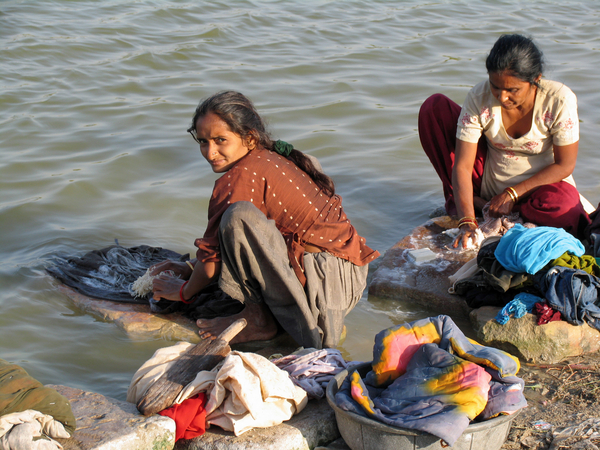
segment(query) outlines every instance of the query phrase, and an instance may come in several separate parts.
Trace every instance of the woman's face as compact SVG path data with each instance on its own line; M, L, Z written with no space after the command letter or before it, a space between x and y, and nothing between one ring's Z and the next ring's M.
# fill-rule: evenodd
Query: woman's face
M196 123L196 132L197 138L200 143L200 149L202 154L211 166L215 173L223 173L230 169L242 158L250 151L249 145L250 141L242 139L240 136L232 132L228 126L220 117L210 111L208 114L199 118Z
M520 79L505 72L499 73L489 73L489 80L492 93L499 101L505 110L526 109L533 106L537 87L529 82Z

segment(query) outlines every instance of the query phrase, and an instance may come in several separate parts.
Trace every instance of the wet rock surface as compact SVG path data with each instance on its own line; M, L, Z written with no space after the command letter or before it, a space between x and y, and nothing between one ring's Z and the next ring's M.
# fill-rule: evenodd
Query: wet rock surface
M166 314L155 314L150 311L150 306L137 304L116 302L96 299L83 295L64 285L58 284L57 289L71 299L75 306L83 311L108 322L112 322L127 333L133 336L149 338L161 338L173 340L181 340L192 343L198 343L201 339L197 333L198 328L193 320L189 319L178 313Z
M64 386L52 385L50 386L69 399L78 424L74 436L69 439L58 439L65 450L173 450L232 450L241 449L272 450L289 449L308 450L337 440L340 436L335 419L334 413L325 400L311 400L303 411L280 425L268 428L256 428L237 437L217 427L212 427L203 435L191 440L181 440L175 443L175 423L172 419L159 415L143 416L137 410L135 405L98 394Z
M537 325L537 317L533 314L527 314L523 317L518 319L511 318L504 326L493 320L501 309L496 307L481 307L471 312L470 317L479 342L489 346L500 348L528 362L541 363L557 363L569 357L598 352L600 348L600 332L586 324L579 326L572 325L564 321L557 321L542 325Z
M111 449L128 450L139 450L143 449L166 450L173 448L175 441L175 423L172 419L158 415L146 417L139 414L135 405L98 394L64 386L52 385L50 386L69 399L74 414L76 418L76 430L73 437L69 439L57 439L65 450L107 450Z
M412 233L404 238L387 251L373 276L369 289L369 294L374 296L407 300L424 307L436 310L441 314L468 316L470 309L462 297L448 293L450 285L448 277L453 274L465 263L478 255L475 251L460 252L450 247L454 239L443 232L457 226L457 221L446 215L429 220L424 224L414 229ZM435 255L435 259L418 263L410 255L410 251L417 249L430 249Z

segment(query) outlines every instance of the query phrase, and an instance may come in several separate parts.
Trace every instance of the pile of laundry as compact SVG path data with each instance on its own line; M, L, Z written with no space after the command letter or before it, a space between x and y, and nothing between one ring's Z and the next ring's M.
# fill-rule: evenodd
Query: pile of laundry
M254 428L263 428L277 425L303 410L309 398L323 398L324 388L335 375L349 367L340 352L334 349L304 349L296 353L271 360L254 353L233 351L211 370L198 372L193 381L183 388L172 406L158 413L172 418L176 424L176 439L190 439L202 435L210 425L215 425L238 436ZM147 390L167 372L194 344L181 342L175 345L157 350L153 356L140 367L133 377L127 393L127 401L137 404Z
M483 241L477 257L465 264L450 280L452 284L450 292L464 296L469 307L494 306L503 307L497 318L498 323L506 323L511 315L518 318L529 312L537 315L539 325L557 320L564 320L575 325L588 324L600 330L600 267L595 256L585 254L585 248L580 241L561 229L550 227L527 228L517 224L502 236L491 237Z
M65 285L92 299L108 300L118 302L149 305L152 312L162 314L178 312L193 320L203 318L207 319L238 314L245 306L240 302L233 299L218 288L218 282L212 283L186 303L162 299L156 300L152 298L152 292L142 296L134 289L134 285L146 274L149 267L166 260L185 261L189 259L189 254L182 255L171 250L147 245L140 245L128 248L117 244L100 249L90 251L83 255L56 255L46 269L46 272Z
M22 367L0 359L0 450L60 450L64 448L54 439L61 438L70 438L75 431L76 423L69 401L55 390L44 386L38 381L30 376Z
M519 360L511 355L498 349L482 346L467 338L448 316L440 315L385 329L376 335L373 353L372 369L363 379L357 370L350 371L335 397L336 404L343 409L393 426L427 432L440 438L452 446L472 421L486 420L502 414L512 414L527 405L523 392L524 381L516 375L520 367Z

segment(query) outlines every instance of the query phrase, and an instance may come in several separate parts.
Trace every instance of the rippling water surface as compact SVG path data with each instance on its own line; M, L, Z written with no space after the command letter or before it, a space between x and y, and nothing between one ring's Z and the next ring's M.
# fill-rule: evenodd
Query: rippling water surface
M155 350L172 342L134 339L111 324L80 312L42 271L53 253L80 253L110 245L116 238L125 247L144 243L183 252L193 251L193 240L204 232L209 196L216 178L185 131L198 100L221 89L237 89L253 99L274 135L319 158L326 172L334 178L350 219L371 246L384 252L443 203L441 185L420 148L415 121L421 101L435 92L443 92L461 104L469 88L485 77L484 59L496 38L503 33L524 32L533 36L548 57L548 78L565 82L578 95L581 126L580 154L575 176L581 191L595 205L600 199L597 142L600 142L598 72L600 66L599 9L597 2L513 1L276 1L39 1L2 1L0 9L0 357L20 364L44 383L65 384L123 399L132 374ZM343 350L352 359L369 360L374 334L383 328L428 314L396 300L364 298L347 319L349 334Z

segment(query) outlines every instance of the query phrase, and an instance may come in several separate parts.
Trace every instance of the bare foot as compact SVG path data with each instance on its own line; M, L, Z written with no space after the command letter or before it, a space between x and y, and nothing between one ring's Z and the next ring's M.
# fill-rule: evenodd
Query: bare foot
M246 327L236 336L229 342L233 344L261 340L268 340L274 338L278 330L276 322L272 314L268 308L264 303L254 303L248 302L240 313L226 317L219 317L212 319L198 319L196 323L200 329L199 334L202 339L216 339L227 327L240 318L246 319L247 323Z

